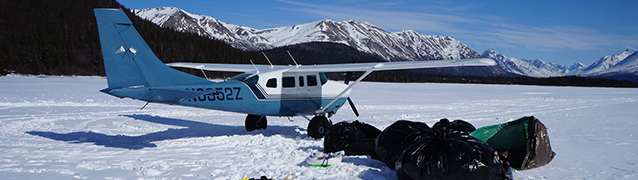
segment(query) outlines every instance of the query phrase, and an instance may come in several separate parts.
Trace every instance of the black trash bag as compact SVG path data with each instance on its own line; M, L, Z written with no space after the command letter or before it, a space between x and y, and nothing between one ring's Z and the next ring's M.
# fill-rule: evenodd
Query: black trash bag
M394 169L396 161L405 150L416 142L424 138L427 138L433 135L432 129L428 125L424 123L418 122L414 122L403 120L399 120L388 127L381 132L375 141L375 147L376 159L377 159L385 163L390 169Z
M440 121L434 124L433 129L444 129L452 132L449 133L457 133L453 131L460 131L468 133L470 133L476 130L476 129L471 123L461 120L455 120L451 122L450 123L448 119L441 119Z
M336 152L344 150L346 155L367 155L374 156L374 141L381 131L375 127L368 124L362 123L358 121L351 122L353 123L345 122L341 122L331 126L328 130L324 138L324 151L328 153Z
M485 143L471 136L468 131L472 130L473 126L465 121L457 120L451 123L446 118L433 125L432 133L428 133L416 142L404 150L399 159L396 160L395 167L398 178L410 180L437 179L511 179L511 173L507 164L503 164L493 149Z

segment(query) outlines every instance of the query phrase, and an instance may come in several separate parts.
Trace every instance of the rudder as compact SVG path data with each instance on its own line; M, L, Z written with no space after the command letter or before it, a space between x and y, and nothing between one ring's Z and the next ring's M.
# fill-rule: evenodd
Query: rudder
M94 9L97 22L99 35L106 74L109 88L116 88L142 86L182 85L187 84L205 83L210 81L172 69L159 60L133 26L132 23L122 9Z

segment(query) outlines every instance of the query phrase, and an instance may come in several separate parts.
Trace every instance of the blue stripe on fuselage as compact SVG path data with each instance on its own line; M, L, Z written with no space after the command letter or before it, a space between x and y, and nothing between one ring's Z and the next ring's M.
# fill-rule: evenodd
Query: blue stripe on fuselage
M149 88L150 99L141 99L142 100L168 104L173 104L210 109L250 114L254 114L276 116L293 116L299 114L315 114L315 111L332 100L324 98L304 99L305 98L291 99L258 99L259 90L255 91L244 83L237 81L226 81L217 83L185 85L178 86L156 87ZM326 110L326 112L336 112L345 102L347 98L340 98L333 105ZM174 98L179 94L180 98ZM147 90L139 90L143 92Z

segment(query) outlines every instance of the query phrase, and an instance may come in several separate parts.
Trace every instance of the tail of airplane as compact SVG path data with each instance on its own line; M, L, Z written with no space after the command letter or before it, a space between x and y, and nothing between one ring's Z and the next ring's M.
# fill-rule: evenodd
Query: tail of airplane
M132 87L178 85L201 83L205 83L210 81L170 68L160 61L156 56L133 26L132 23L121 9L94 9L97 22L104 63L109 89L114 89Z

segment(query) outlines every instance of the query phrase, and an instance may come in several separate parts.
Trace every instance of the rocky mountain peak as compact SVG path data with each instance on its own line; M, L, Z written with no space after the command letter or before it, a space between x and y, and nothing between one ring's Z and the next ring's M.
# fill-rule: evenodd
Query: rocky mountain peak
M177 31L195 33L199 35L222 40L234 47L246 50L262 50L309 42L328 42L344 44L363 52L368 53L389 61L412 60L457 59L474 58L481 57L481 55L460 41L450 36L440 36L424 35L412 30L407 30L396 32L389 32L370 23L351 20L339 22L327 19L309 23L290 26L273 28L260 30L226 23L209 16L191 14L183 10L171 7L136 10L133 11L136 15L161 26L173 29Z

